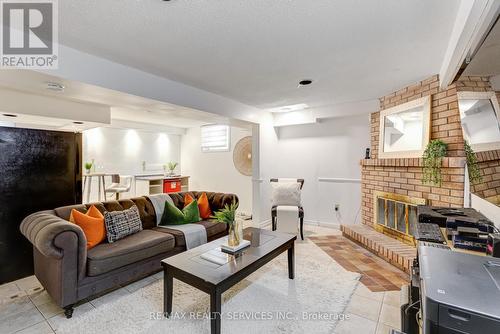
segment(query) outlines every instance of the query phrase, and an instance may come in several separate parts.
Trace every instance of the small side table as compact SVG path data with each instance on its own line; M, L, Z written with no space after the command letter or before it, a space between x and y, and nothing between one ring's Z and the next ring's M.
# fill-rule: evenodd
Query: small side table
M92 182L93 177L97 177L98 181L98 200L101 201L101 193L102 195L102 200L106 201L104 200L106 199L105 190L105 178L106 174L104 173L92 173L88 174L84 174L84 179L83 194L87 189L86 199L86 203L90 203L90 197ZM88 181L88 185L87 187L87 183Z

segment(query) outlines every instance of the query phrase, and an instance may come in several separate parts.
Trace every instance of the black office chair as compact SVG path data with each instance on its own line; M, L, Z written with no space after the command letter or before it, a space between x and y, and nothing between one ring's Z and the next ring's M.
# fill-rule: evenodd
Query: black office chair
M271 213L272 221L272 229L274 232L277 228L277 206L273 204ZM297 207L299 210L298 215L299 213L300 227L300 231L301 239L304 240L303 233L303 232L304 210L302 206ZM296 179L297 182L300 183L300 189L302 190L304 183L304 179ZM273 178L269 180L271 181L269 182L279 182L279 178Z

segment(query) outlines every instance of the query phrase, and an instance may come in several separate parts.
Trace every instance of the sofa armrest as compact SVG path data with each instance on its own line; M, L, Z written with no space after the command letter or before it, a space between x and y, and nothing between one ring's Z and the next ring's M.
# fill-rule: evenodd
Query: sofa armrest
M20 232L34 245L34 266L35 274L50 295L51 295L58 305L63 307L72 304L78 300L77 296L78 280L84 278L86 273L87 241L82 229L77 225L69 222L55 215L54 211L42 211L31 215L25 218L20 225Z
M63 232L73 232L77 237L78 242L74 245L80 255L79 257L86 260L86 245L87 241L82 229L77 225L69 222L55 215L54 211L49 210L35 213L28 216L23 220L20 226L20 231L33 245L39 252L45 256L59 259L64 256L64 252L55 242L56 237Z

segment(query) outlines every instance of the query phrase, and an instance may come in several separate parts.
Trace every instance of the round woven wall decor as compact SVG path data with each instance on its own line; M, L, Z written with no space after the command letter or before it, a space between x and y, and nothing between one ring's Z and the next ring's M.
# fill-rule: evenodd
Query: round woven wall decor
M248 176L252 176L252 138L250 135L239 140L235 146L233 153L233 162L236 169L242 174Z

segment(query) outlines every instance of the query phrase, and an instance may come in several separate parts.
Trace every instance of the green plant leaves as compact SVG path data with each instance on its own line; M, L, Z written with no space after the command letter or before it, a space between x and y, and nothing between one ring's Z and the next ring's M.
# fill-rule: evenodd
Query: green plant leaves
M442 162L447 153L447 144L441 140L431 140L425 150L423 156L423 174L422 183L427 184L432 184L436 185L441 186L442 182L442 176L441 172Z
M468 169L469 180L472 185L482 182L483 179L480 170L476 155L475 154L473 150L467 141L464 141L464 147L466 158L466 162Z
M236 211L238 207L238 203L233 199L232 203L230 205L226 204L223 209L219 210L220 211L215 212L213 218L214 218L219 222L225 223L229 225L230 225L234 224Z

